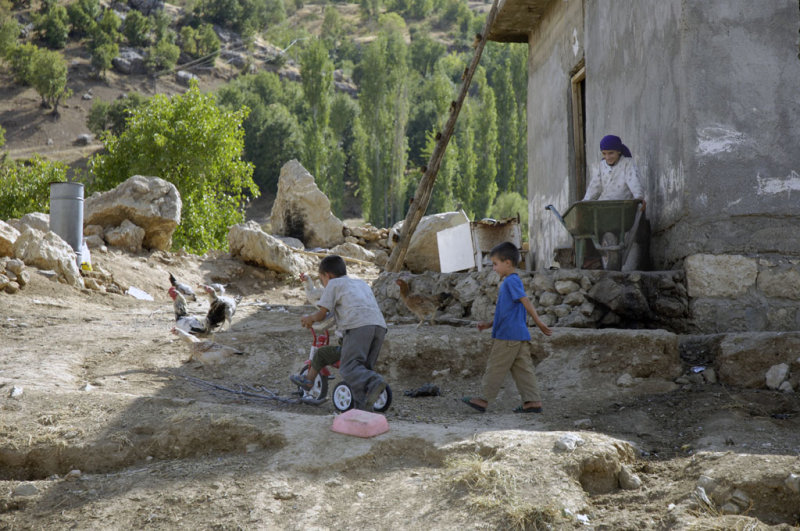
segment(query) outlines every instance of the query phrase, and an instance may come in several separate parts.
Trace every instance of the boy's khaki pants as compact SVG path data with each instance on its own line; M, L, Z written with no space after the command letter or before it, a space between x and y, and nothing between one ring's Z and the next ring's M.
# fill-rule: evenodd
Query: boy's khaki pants
M482 398L491 403L495 400L506 375L510 371L523 402L540 402L541 398L530 352L530 341L514 341L494 339L484 375L482 381Z

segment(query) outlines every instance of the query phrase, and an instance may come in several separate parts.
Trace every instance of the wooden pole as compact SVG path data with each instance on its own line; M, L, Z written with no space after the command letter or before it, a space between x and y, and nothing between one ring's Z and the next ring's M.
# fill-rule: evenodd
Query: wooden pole
M487 16L483 34L476 36L477 43L475 54L469 66L464 72L463 81L458 98L451 103L450 114L443 131L437 135L438 141L431 156L428 164L424 169L424 174L420 182L402 227L399 241L393 249L385 268L389 272L399 272L402 268L411 238L427 208L429 204L437 174L451 136L454 130L455 124L468 91L472 78L480 60L488 35L497 13L498 0L493 0L493 4Z

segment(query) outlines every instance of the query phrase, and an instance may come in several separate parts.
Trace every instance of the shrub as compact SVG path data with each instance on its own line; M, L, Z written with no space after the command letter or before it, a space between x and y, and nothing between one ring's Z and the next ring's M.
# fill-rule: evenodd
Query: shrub
M151 24L150 20L137 10L131 10L128 14L123 25L123 33L131 46L138 47L143 47L150 44L150 38Z
M36 156L25 162L13 161L0 165L0 219L18 218L25 214L32 212L49 212L49 182L66 182L67 167L64 163L49 161Z
M94 180L91 184L95 190L108 190L134 174L158 176L174 184L179 190L183 204L182 220L173 237L174 245L197 253L213 248L226 249L229 226L244 220L243 208L249 196L259 196L259 191L252 178L253 166L241 160L243 141L242 121L247 115L247 109L227 112L217 108L212 95L201 94L195 81L186 93L169 98L161 94L156 95L134 111L121 135L106 137L106 152L92 158L90 164Z
M170 42L165 38L148 50L148 55L146 62L148 69L152 72L157 72L174 68L180 55L180 50L178 46Z

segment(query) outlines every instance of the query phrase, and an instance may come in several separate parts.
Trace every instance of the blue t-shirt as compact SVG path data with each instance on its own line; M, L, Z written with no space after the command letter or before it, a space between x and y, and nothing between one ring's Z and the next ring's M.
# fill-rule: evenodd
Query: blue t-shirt
M515 272L506 277L500 285L492 329L492 338L504 340L523 341L529 341L531 337L527 325L527 312L520 299L527 296L520 278Z

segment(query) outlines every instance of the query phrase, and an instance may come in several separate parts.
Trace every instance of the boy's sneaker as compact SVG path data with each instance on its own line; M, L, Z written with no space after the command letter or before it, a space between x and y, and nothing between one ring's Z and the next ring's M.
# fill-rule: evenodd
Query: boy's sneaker
M301 375L297 374L290 375L290 380L297 385L307 391L309 391L313 387L313 383L307 378Z
M386 382L381 378L369 389L368 389L365 401L365 406L368 410L372 409L374 404L386 388L387 386Z

